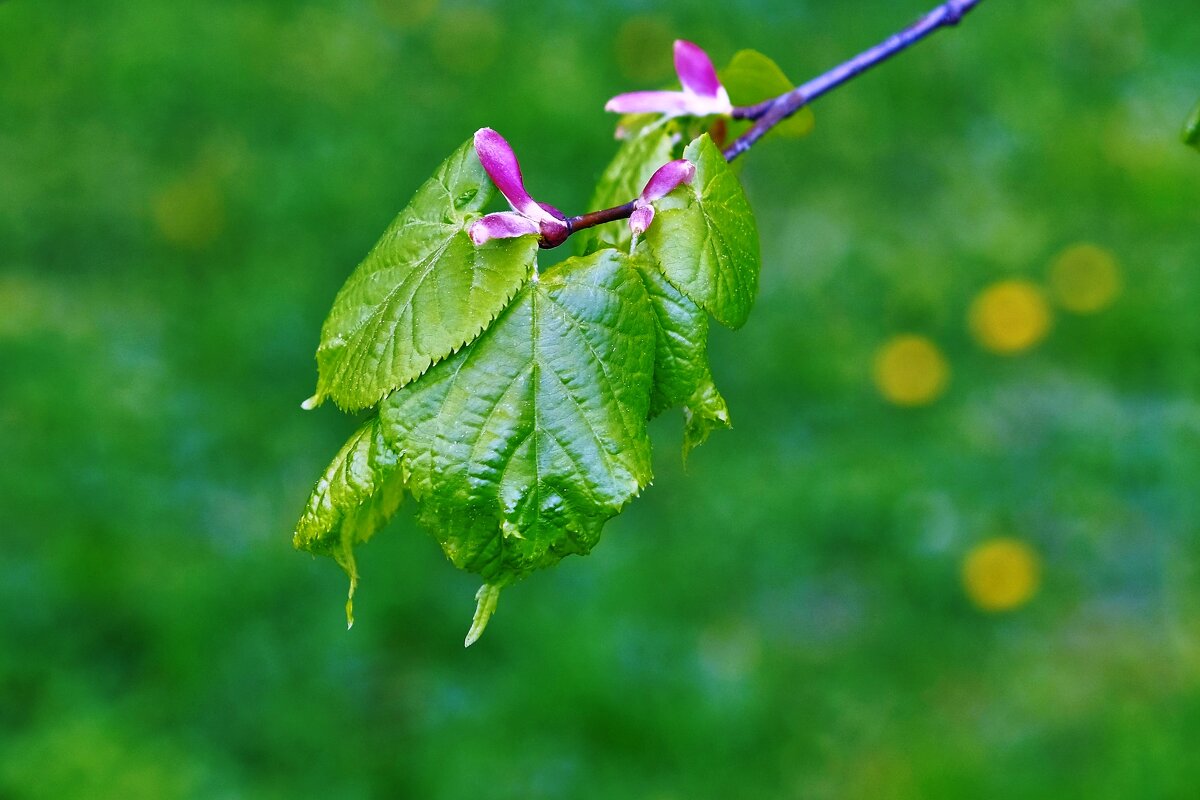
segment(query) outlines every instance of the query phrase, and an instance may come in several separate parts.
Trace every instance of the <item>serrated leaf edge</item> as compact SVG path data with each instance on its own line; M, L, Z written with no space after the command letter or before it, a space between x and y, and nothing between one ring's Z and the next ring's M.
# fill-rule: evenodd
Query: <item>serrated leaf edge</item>
M536 276L536 253L525 279L512 290L507 296L494 314L440 358L431 358L414 377L380 393L373 401L364 405L344 405L332 393L316 394L301 405L306 411L319 406L329 398L340 411L352 413L377 406L391 394L417 381L436 365L454 356L465 347L475 342L508 308L516 297ZM325 347L318 347L318 354L335 348Z

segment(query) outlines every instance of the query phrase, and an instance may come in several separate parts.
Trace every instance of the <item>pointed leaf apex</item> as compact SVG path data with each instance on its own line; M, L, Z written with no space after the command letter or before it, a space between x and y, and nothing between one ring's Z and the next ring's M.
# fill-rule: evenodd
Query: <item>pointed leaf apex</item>
M490 619L496 608L501 587L493 584L483 584L476 594L477 606L473 617L472 624L465 639L464 647L469 647L481 637Z
M358 577L352 561L349 570L349 587L346 605L347 630L352 629L354 623L353 608L353 598L357 585Z

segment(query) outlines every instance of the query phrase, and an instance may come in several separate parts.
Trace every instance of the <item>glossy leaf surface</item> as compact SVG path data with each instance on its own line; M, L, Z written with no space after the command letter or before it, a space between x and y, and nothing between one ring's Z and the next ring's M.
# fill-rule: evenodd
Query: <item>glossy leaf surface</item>
M731 328L741 327L748 317L757 291L760 262L758 233L753 214L737 177L709 137L705 134L688 145L683 155L697 167L691 187L683 187L654 204L659 212L644 236L648 254L671 283L720 322Z
M666 280L651 264L641 265L640 273L646 286L655 320L656 334L654 377L650 414L655 416L672 408L682 407L685 417L684 457L693 448L703 442L714 427L729 427L728 407L713 383L707 352L708 328L708 315Z
M537 249L536 236L494 240L476 247L465 229L495 195L495 189L480 164L470 141L466 143L441 165L433 177L423 185L338 293L324 326L317 355L319 374L315 404L330 396L342 409L355 410L373 406L386 394L409 383L434 364L475 338L498 314L533 272Z
M603 524L650 482L650 444L646 433L654 355L654 320L645 288L625 256L607 249L592 256L569 259L527 286L481 338L432 370L417 383L392 395L380 408L387 440L402 453L409 488L419 505L418 520L436 536L455 566L481 574L490 585L502 585L568 554L589 552Z

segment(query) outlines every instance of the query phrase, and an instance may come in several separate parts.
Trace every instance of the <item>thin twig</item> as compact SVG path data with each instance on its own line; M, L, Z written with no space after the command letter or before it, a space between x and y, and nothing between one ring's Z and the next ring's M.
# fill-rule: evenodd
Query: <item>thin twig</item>
M591 212L566 219L568 231L572 232L588 228L608 222L630 217L634 208L634 201L630 201L622 205L607 209Z
M934 9L908 28L833 69L771 100L746 108L735 110L735 117L757 120L753 126L727 148L723 153L727 161L731 161L746 151L773 127L822 95L902 51L940 28L957 25L964 15L974 8L981 0L951 0Z
M827 72L776 97L751 106L735 108L731 116L736 119L754 120L753 126L726 148L722 155L730 162L747 151L773 127L822 95L904 50L939 29L956 25L970 11L979 4L980 0L948 0L925 15L911 26ZM633 210L633 200L622 205L573 217L566 220L570 233L600 224L629 217Z

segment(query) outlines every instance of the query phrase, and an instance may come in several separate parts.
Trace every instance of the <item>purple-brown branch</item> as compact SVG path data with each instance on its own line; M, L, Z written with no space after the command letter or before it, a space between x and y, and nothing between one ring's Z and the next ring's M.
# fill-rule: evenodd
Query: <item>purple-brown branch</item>
M820 76L775 98L753 106L735 109L734 118L756 120L755 124L724 151L725 160L731 161L746 151L774 126L820 96L902 51L940 28L957 25L964 15L974 8L981 0L950 0L931 11L908 28Z
M612 221L629 218L634 210L634 201L632 200L624 204L611 208L591 212L568 218L566 222L568 228L572 233L576 231L581 230Z
M949 0L935 8L909 27L829 71L781 95L754 105L734 108L732 118L754 121L753 126L722 151L726 160L731 161L747 151L771 129L822 95L904 50L940 28L954 26L970 11L979 4L980 0ZM634 210L634 200L622 205L567 218L568 234L611 221L628 218ZM568 238L563 236L559 241L543 240L542 247L556 247Z

